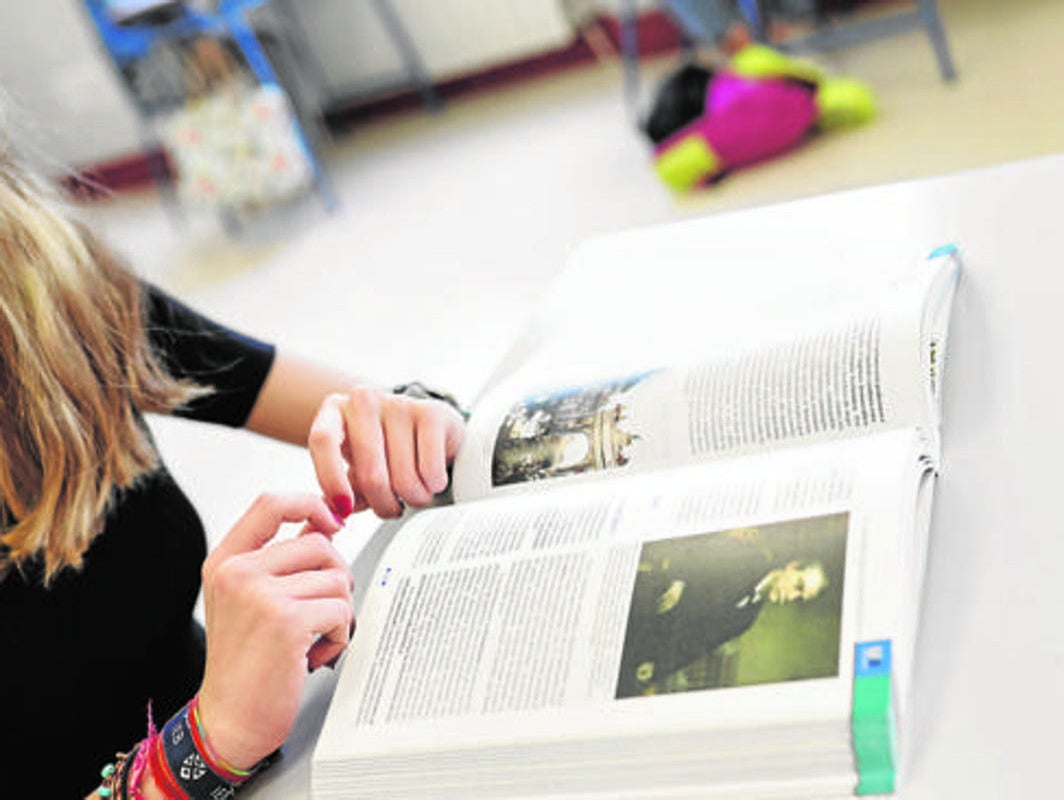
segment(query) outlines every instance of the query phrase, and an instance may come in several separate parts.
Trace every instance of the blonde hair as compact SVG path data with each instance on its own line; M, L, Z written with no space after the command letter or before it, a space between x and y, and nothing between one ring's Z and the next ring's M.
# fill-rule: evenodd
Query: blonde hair
M153 355L144 329L142 288L138 280L80 225L74 222L44 185L6 153L0 153L0 502L0 576L41 554L46 584L65 566L80 567L87 547L102 528L111 498L157 467L157 455L139 412L167 412L207 390L169 376Z

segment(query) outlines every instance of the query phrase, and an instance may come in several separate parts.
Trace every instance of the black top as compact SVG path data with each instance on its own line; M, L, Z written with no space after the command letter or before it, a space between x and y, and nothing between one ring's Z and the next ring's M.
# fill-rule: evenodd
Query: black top
M99 782L99 768L145 736L148 700L160 725L195 693L202 678L205 654L203 631L191 616L200 588L200 569L206 554L206 535L193 507L164 466L117 497L100 534L87 551L83 570L64 569L47 589L41 586L39 565L32 565L25 576L13 569L0 584L0 717L5 721L0 756L5 785L36 786L36 797L85 797ZM217 391L174 414L240 428L245 423L273 361L273 348L215 324L153 287L147 287L146 321L152 346L172 376L190 378Z

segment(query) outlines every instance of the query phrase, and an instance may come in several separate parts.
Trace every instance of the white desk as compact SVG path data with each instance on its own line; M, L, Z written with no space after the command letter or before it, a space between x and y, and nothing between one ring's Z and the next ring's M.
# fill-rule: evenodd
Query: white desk
M914 690L914 717L906 727L915 752L900 796L908 800L942 800L946 798L1040 798L1064 795L1058 771L1064 762L1064 621L1064 491L1058 470L1064 454L1062 347L1064 340L1064 156L1055 156L984 170L827 196L686 223L704 226L710 248L757 246L752 230L767 238L780 230L813 232L828 242L875 252L877 258L911 258L914 243L930 248L951 241L962 247L966 268L955 303L945 381L943 424L944 470L936 496ZM334 682L334 676L314 675L283 761L241 796L290 800L309 796L310 756ZM362 585L389 529L381 530L354 563Z

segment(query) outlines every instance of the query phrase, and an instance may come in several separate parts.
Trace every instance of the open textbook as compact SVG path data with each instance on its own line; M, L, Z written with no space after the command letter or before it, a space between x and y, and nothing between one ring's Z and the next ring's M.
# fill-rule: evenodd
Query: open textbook
M658 234L610 237L579 252L475 407L452 480L455 504L413 514L398 530L379 562L314 755L311 786L314 798L475 798L842 797L893 792L900 768L899 725L906 717L934 478L939 466L939 398L949 312L961 262L952 245L886 270L844 270L833 264L793 275L756 258L727 281L689 270L684 246L656 264L654 279L640 285L636 266Z

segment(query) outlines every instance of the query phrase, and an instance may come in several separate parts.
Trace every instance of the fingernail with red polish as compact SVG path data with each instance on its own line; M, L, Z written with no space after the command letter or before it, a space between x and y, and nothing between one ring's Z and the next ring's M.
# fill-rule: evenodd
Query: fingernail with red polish
M353 504L351 499L345 495L338 495L333 497L331 503L336 513L341 519L345 518L351 514L353 510Z
M343 653L339 653L331 659L322 665L330 669L335 669L337 664L339 660Z

